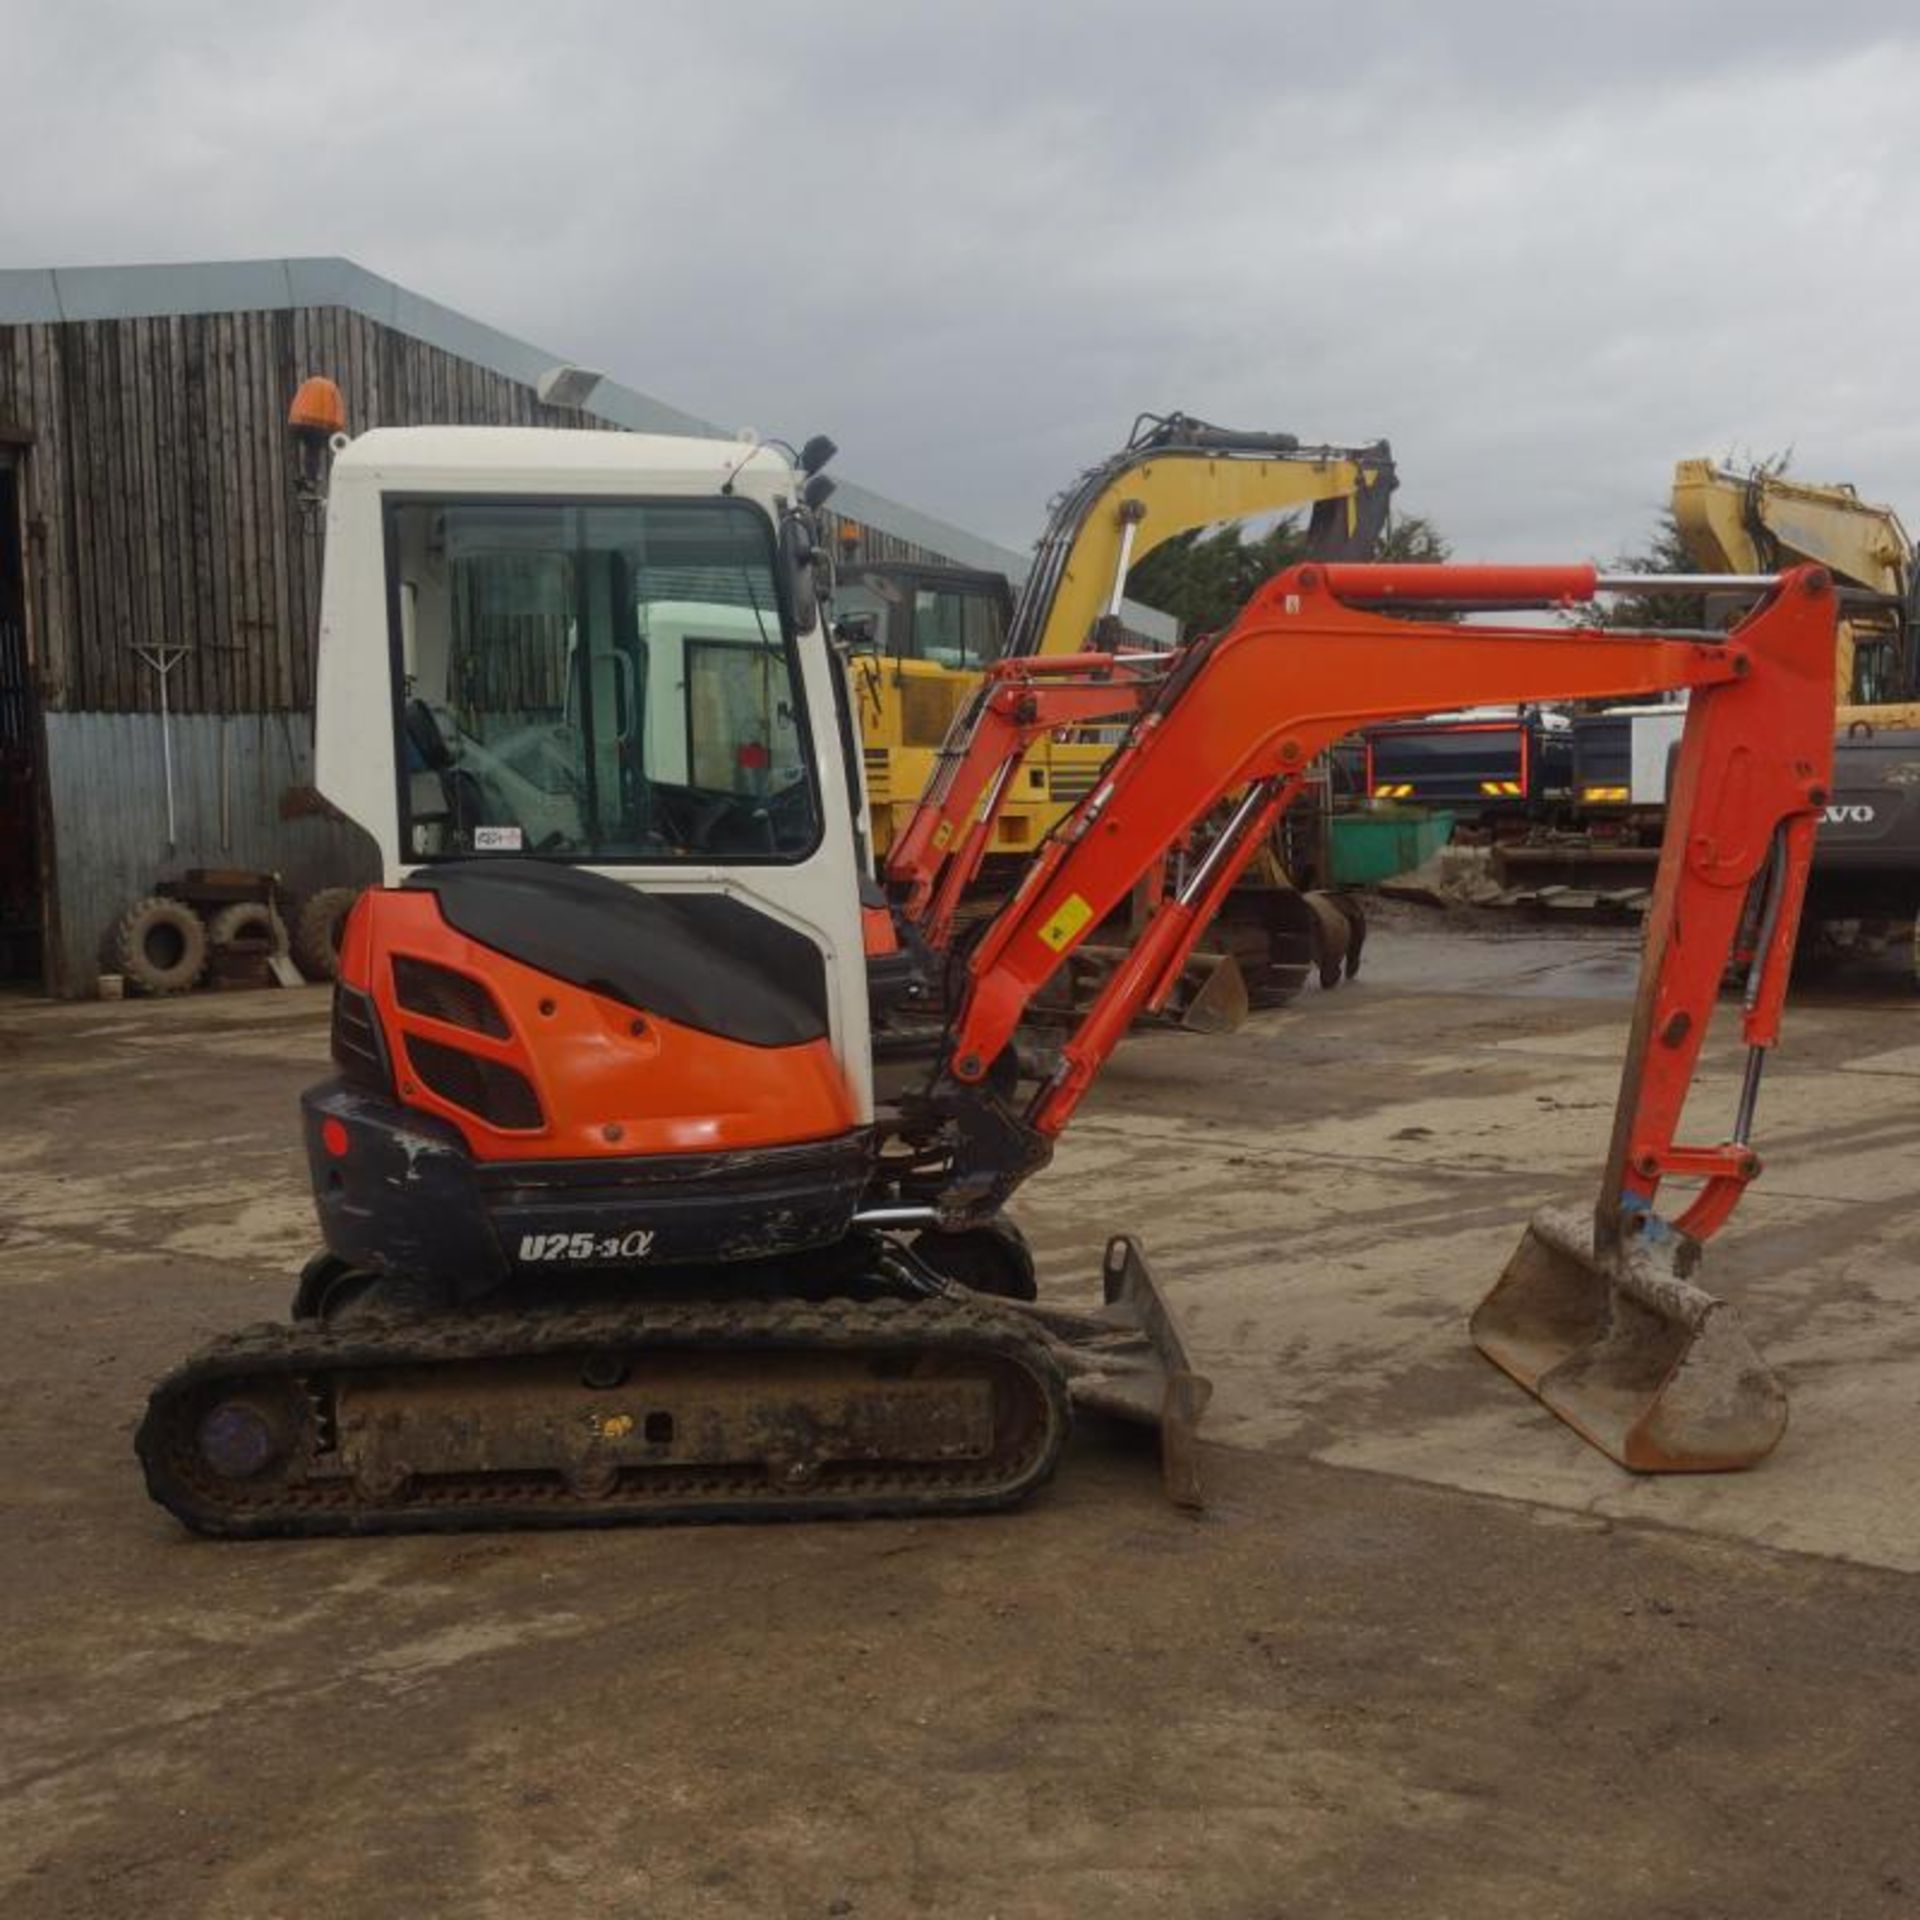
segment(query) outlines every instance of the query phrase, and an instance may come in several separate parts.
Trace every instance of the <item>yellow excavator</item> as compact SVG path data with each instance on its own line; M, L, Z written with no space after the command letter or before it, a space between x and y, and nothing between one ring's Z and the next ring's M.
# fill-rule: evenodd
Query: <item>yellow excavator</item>
M1841 589L1835 665L1837 733L1832 791L1821 823L1801 928L1801 964L1897 948L1909 955L1920 980L1920 575L1911 540L1894 508L1862 500L1851 486L1810 484L1765 468L1743 473L1698 458L1677 464L1671 498L1675 522L1692 561L1710 573L1747 575L1809 561L1827 568ZM1753 598L1727 595L1744 608Z
M836 628L856 688L873 851L881 867L939 770L957 718L964 715L994 660L1152 646L1123 624L1124 589L1130 570L1158 546L1195 529L1308 508L1306 557L1329 562L1370 558L1384 531L1397 476L1389 444L1308 446L1290 433L1226 429L1178 414L1140 416L1124 447L1086 472L1056 500L1017 599L1002 575L909 560L842 564L834 593ZM1293 888L1277 856L1256 862L1217 921L1210 954L1197 956L1173 1012L1191 1027L1230 1024L1244 1007L1277 1004L1295 993L1316 965L1327 985L1356 964L1362 932L1355 912ZM994 899L1053 830L1095 786L1118 741L1111 730L1079 729L1044 735L1028 750L994 812L981 872L983 898ZM1101 986L1113 949L1097 941L1083 950L1077 975L1061 989L1081 999Z
M1778 566L1810 562L1826 566L1842 589L1843 604L1836 655L1837 718L1842 734L1858 721L1878 729L1920 726L1913 603L1916 588L1913 543L1894 508L1864 501L1850 485L1822 485L1796 480L1764 467L1745 473L1700 458L1677 463L1671 494L1673 517L1689 556L1704 572L1749 575Z
M1177 414L1141 417L1123 449L1084 473L1054 504L1018 599L998 573L915 561L855 562L841 566L834 601L840 637L850 650L858 701L874 852L881 859L914 814L954 718L977 692L985 669L995 658L1068 654L1123 638L1122 601L1128 571L1166 541L1198 528L1309 508L1308 558L1331 560L1369 558L1384 528L1396 476L1387 442L1355 447L1303 446L1296 435L1221 428ZM995 822L988 871L996 855L1022 861L1094 783L1113 743L1087 737L1037 742Z

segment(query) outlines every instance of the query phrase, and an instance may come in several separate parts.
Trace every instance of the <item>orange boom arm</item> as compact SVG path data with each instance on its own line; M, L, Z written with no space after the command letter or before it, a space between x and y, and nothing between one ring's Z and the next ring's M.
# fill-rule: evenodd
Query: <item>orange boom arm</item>
M1807 567L1783 576L1733 634L1675 637L1601 629L1463 625L1419 613L1571 605L1595 596L1593 568L1302 566L1269 580L1228 631L1166 659L1095 654L997 664L888 874L915 910L946 924L1010 769L1044 728L1133 715L1132 730L1096 787L1053 836L973 952L933 1103L969 1136L939 1202L951 1218L992 1207L1039 1163L1134 1017L1166 992L1220 902L1323 748L1364 723L1482 702L1638 697L1685 688L1693 693L1676 772L1603 1206L1647 1210L1663 1175L1704 1177L1708 1185L1678 1225L1697 1239L1718 1226L1759 1164L1746 1144L1761 1051L1774 1041L1816 823L1830 782L1835 594L1825 572ZM1185 866L1039 1086L1018 1103L1009 1098L1009 1050L1020 1020L1055 969L1172 853ZM1749 896L1764 877L1763 941L1743 1017L1752 1063L1732 1141L1707 1149L1676 1145L1674 1136L1713 1004ZM1229 824L1203 846L1197 835L1221 801L1240 795Z

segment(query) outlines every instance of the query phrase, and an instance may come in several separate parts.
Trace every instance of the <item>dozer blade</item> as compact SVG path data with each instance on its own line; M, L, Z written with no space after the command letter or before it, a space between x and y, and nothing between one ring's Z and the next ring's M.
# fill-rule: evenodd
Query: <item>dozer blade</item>
M1723 1471L1756 1465L1778 1444L1787 1423L1787 1394L1745 1336L1730 1305L1697 1287L1686 1277L1697 1261L1698 1246L1680 1236L1627 1235L1616 1249L1597 1254L1592 1219L1557 1208L1537 1213L1500 1279L1472 1316L1471 1332L1478 1349L1587 1440L1629 1470L1646 1473Z
M1159 1429L1165 1490L1176 1504L1196 1510L1206 1505L1198 1450L1197 1425L1213 1395L1212 1381L1193 1370L1180 1328L1153 1278L1140 1245L1129 1236L1117 1235L1108 1242L1103 1262L1104 1307L1091 1313L1038 1302L995 1302L1044 1328L1054 1358L1066 1376L1071 1402L1121 1419Z

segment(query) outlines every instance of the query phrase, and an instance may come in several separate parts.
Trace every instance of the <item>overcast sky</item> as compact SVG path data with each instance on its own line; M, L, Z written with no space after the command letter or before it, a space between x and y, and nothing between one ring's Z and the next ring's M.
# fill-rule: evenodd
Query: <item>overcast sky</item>
M830 430L849 475L1017 547L1031 543L1047 496L1122 439L1136 412L1173 410L1340 443L1389 436L1405 476L1401 504L1434 518L1462 556L1605 557L1646 535L1677 456L1792 451L1805 478L1850 480L1919 520L1920 7L1898 1L1673 0L1587 5L1474 0L1107 4L823 0L342 6L5 0L9 137L0 262L18 266L333 253L713 420L791 435Z

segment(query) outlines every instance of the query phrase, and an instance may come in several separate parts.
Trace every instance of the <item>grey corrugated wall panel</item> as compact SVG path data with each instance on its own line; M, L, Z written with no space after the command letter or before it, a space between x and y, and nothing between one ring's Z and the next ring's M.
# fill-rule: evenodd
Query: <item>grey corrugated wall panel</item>
M306 714L176 715L171 722L177 841L168 849L161 731L158 715L49 712L45 715L47 780L54 826L54 921L47 958L50 991L86 994L99 970L102 939L123 912L161 880L193 867L244 867L277 870L293 893L377 879L379 861L371 840L352 827L318 818L280 819L281 795L312 780L311 720ZM223 831L222 778L229 797Z

